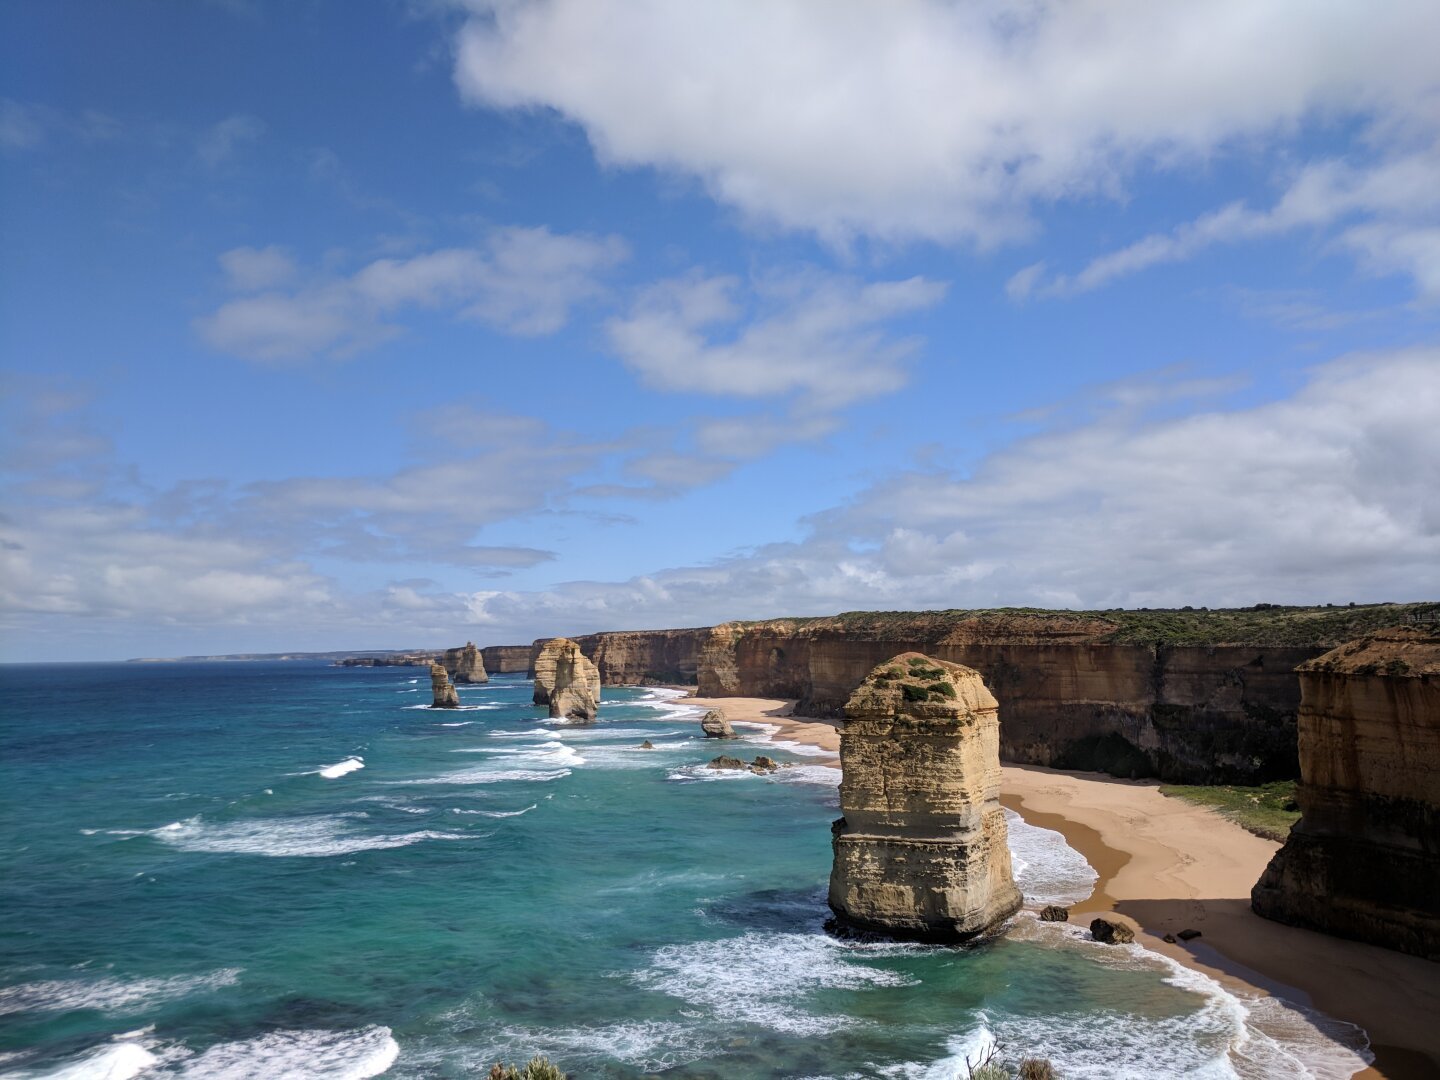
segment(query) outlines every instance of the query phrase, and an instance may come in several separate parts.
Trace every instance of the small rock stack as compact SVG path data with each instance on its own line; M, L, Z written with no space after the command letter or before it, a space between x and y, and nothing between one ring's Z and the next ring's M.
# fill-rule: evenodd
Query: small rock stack
M442 708L453 708L459 706L458 693L450 681L445 667L441 663L432 662L430 666L430 673L432 681L433 707Z
M840 925L928 941L954 941L972 937L1017 911L1023 900L1013 881L1004 812L998 801L1000 780L998 706L978 673L969 668L907 652L875 668L847 702L841 738L841 806L844 817L832 826L834 857L828 901Z

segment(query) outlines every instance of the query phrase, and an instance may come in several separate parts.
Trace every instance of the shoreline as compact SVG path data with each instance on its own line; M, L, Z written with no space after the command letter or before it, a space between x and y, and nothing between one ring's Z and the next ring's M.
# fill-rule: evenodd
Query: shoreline
M1135 928L1139 943L1213 979L1230 989L1261 996L1278 996L1363 1028L1370 1040L1375 1064L1356 1074L1357 1080L1426 1080L1440 1067L1440 965L1412 956L1262 919L1249 909L1249 891L1280 844L1253 835L1215 811L1161 795L1156 781L1123 780L1096 773L1069 773L1040 767L1003 764L1001 802L1032 824L1060 832L1100 875L1091 898L1072 907L1072 923L1085 926L1093 916L1112 913ZM693 697L686 704L723 710L731 723L761 723L779 728L774 737L824 749L834 755L814 762L838 768L839 731L834 721L792 716L795 702L777 699ZM1187 943L1165 943L1162 936L1193 928L1203 935Z

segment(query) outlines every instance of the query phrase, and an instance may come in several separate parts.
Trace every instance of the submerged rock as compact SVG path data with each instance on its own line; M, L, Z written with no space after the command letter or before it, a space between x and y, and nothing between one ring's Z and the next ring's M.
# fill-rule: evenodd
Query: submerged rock
M432 662L430 666L430 672L432 684L433 707L450 708L458 707L459 703L458 694L455 688L450 682L447 671L443 665Z
M1300 778L1296 794L1302 815L1252 891L1252 908L1264 917L1440 960L1440 727L1440 627L1393 627L1341 646L1298 666L1301 699L1298 722Z
M1039 912L1039 920L1049 922L1068 922L1069 918L1069 910L1063 906L1055 905L1047 905Z
M651 741L647 739L640 744L639 749L652 750L655 748Z
M747 764L740 759L730 756L721 755L711 760L707 765L708 768L718 770L743 770L748 768Z
M458 684L483 684L489 682L481 651L471 642L467 642L465 646L453 649L446 650L442 662L454 682Z
M701 729L706 738L734 739L738 737L721 709L711 709L705 713L700 722Z
M555 638L544 643L535 661L535 682L533 700L536 705L548 705L550 718L563 718L587 724L595 719L600 699L600 678L597 667L583 655L577 642L564 638Z
M831 828L834 854L828 901L841 925L903 937L950 942L971 937L1013 914L1023 902L1013 880L1004 813L998 802L1000 777L998 708L980 675L969 668L907 652L875 668L849 699L841 740L841 806L844 816Z

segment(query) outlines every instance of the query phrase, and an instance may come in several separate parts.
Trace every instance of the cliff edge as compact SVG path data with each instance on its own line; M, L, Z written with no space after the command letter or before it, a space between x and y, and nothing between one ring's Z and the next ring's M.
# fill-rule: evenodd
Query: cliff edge
M1265 917L1440 960L1440 631L1433 626L1386 629L1338 647L1298 667L1301 694L1298 735L1301 777L1296 793L1303 815L1252 891L1253 910Z

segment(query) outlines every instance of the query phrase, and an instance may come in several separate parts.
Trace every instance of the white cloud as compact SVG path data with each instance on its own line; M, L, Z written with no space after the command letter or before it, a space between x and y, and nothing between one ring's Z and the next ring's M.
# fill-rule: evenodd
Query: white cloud
M1026 233L1035 203L1117 194L1136 171L1194 163L1250 137L1287 137L1308 119L1359 118L1386 135L1434 129L1440 79L1432 45L1440 36L1440 7L1427 0L1316 6L1308 0L1218 0L1202 4L1155 3L1150 0L987 0L971 4L918 0L889 4L779 0L762 5L676 4L660 0L470 0L476 14L458 34L455 77L466 100L499 108L553 108L583 127L602 163L653 167L698 177L714 197L762 221L816 232L839 243L854 235L995 243Z
M268 129L264 121L252 115L244 114L235 114L213 125L198 138L196 145L196 151L203 164L213 168L229 160L242 146L259 140Z
M286 250L276 245L271 245L264 248L240 247L224 252L218 259L226 275L230 288L243 292L250 292L284 285L294 277L297 269L291 256Z
M329 278L292 291L272 291L232 299L196 322L196 329L207 343L218 350L261 361L300 360L322 355L341 358L375 346L403 332L395 317L408 309L442 310L457 318L478 320L517 335L549 334L563 327L573 307L602 295L601 275L627 257L626 247L619 238L556 234L545 228L504 227L493 230L480 247L439 249L402 259L376 259L348 277ZM261 250L239 249L240 277L258 269L268 272L282 269L274 247ZM222 264L235 280L236 250L222 255Z
M794 398L802 409L825 412L873 395L892 392L905 383L903 364L918 342L886 333L886 322L936 305L945 293L946 285L921 278L871 283L812 272L760 279L747 290L735 276L692 276L664 282L645 291L627 316L611 319L606 326L613 350L649 385L662 390L744 398Z
M1124 247L1095 258L1078 273L1046 276L1044 263L1029 265L1011 277L1005 288L1012 299L1021 300L1034 296L1072 296L1103 287L1118 279L1163 264L1184 261L1213 246L1263 238L1302 228L1321 228L1356 215L1370 218L1341 232L1341 243L1363 253L1369 266L1381 273L1409 273L1423 295L1440 297L1440 183L1440 143L1417 152L1405 153L1363 168L1330 159L1302 168L1272 208L1258 211L1238 201L1163 233L1152 234Z
M1440 443L1432 435L1440 407L1440 348L1344 358L1318 367L1306 387L1289 399L1246 409L1213 409L1177 419L1144 422L1126 409L1076 427L1031 437L990 455L971 475L915 472L888 477L843 506L812 518L810 538L703 566L660 571L624 582L573 582L543 593L489 592L468 597L478 622L542 633L709 623L729 619L873 608L961 607L1030 604L1063 607L1198 605L1419 599L1440 596ZM1106 395L1124 401L1157 395L1148 385L1131 394L1112 386Z

